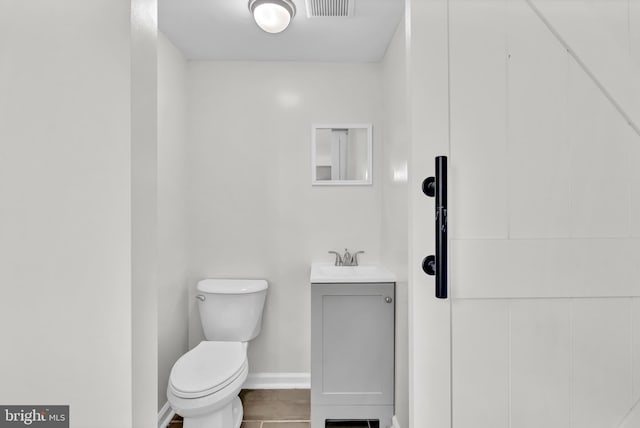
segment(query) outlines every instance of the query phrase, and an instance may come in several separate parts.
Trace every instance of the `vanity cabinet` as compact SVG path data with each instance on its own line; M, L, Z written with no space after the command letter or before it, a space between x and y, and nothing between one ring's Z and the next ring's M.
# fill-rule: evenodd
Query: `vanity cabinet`
M395 283L311 283L311 428L325 428L326 420L380 420L380 428L390 427L394 404L394 332L395 310Z

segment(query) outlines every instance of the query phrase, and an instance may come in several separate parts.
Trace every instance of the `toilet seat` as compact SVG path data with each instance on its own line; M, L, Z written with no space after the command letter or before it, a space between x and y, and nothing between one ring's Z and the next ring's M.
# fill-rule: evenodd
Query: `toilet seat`
M213 394L223 389L234 381L242 372L247 370L246 348L242 342L225 342L203 341L193 349L180 357L171 370L169 381L169 388L175 396L183 398L198 398Z

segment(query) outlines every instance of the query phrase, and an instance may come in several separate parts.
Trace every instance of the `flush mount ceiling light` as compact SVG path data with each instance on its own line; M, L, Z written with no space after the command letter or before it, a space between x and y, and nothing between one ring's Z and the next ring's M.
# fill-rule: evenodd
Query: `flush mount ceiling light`
M260 28L266 32L271 33L279 33L285 30L289 24L291 19L295 16L296 10L295 5L292 0L249 0L248 6L253 16L255 21Z

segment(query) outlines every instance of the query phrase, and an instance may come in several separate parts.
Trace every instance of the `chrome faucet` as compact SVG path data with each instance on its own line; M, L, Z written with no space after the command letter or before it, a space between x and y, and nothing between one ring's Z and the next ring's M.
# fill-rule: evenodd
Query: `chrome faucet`
M352 254L347 251L349 250L345 248L345 253L341 256L338 252L334 251L329 251L329 253L335 255L335 259L334 266L358 266L358 255L364 253L364 251L358 251Z
M345 252L343 256L342 255L343 266L353 266L353 256L348 252L347 248L345 248Z
M352 254L351 255L345 247L345 254L342 256L343 266L358 266L358 255L364 253L364 251L358 251Z

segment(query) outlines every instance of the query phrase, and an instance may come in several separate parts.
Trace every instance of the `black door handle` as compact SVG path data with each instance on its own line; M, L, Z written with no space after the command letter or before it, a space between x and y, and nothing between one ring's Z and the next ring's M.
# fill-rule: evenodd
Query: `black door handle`
M425 257L422 264L423 271L429 275L436 275L435 297L445 299L448 297L447 277L447 254L448 250L447 231L447 156L439 156L435 158L435 177L429 177L424 180L422 185L422 189L425 194L430 197L435 197L435 246L436 254Z

